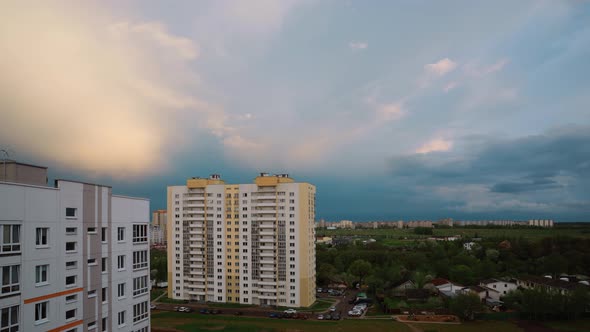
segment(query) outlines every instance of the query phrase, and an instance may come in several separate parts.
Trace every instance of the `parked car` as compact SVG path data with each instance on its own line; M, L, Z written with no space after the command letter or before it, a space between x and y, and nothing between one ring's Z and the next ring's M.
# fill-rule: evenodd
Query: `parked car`
M151 304L150 307L151 310L157 309L157 306L155 304Z
M272 312L269 314L269 318L282 318L282 315L280 313Z
M325 320L331 320L332 318L331 314L326 314L324 317Z
M284 310L284 313L287 314L296 314L297 312L297 310L291 308L291 309Z
M239 311L238 311L234 313L235 316L239 316L243 315L243 312Z
M322 293L323 289L321 288L317 288L316 291L318 293Z
M338 313L334 313L332 316L332 320L340 320L341 318L340 314Z
M361 316L362 314L362 312L358 310L352 310L348 312L348 315L351 316Z
M212 309L211 311L210 309L210 314L215 314L213 315L220 314L221 314L221 311L217 309Z
M317 316L317 319L320 320L324 320L324 315L321 314Z
M208 314L210 313L208 309L204 308L205 309L201 309L199 312L202 314Z
M191 309L187 307L182 307L183 306L179 307L174 307L178 309L175 310L179 312L183 312L190 313L192 310Z
M332 312L336 311L336 307L335 306L331 306L329 309L330 312Z

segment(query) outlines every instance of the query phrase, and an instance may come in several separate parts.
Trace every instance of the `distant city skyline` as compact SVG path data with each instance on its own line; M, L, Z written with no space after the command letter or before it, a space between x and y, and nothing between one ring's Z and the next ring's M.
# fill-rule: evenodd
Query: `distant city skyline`
M182 185L187 178L218 173L231 183L250 183L259 172L284 173L317 186L317 218L329 220L434 220L447 217L463 220L508 219L551 219L557 221L590 221L590 2L575 1L532 1L454 2L270 0L244 1L221 0L176 2L174 6L155 0L139 1L36 2L34 6L11 0L0 14L0 44L3 50L0 81L0 149L9 150L11 159L49 167L49 179L62 178L114 185L122 194L150 198L152 210L166 208L166 185Z

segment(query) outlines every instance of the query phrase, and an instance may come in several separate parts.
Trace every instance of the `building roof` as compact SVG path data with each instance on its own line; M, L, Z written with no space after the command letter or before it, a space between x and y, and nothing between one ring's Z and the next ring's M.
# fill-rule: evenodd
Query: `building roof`
M467 288L478 293L484 292L488 289L480 286L470 286L468 287Z
M582 284L569 282L557 279L552 279L543 277L533 276L526 276L519 278L519 280L531 282L538 284L543 285L550 287L563 289L568 290L572 290L584 284Z
M485 285L497 282L501 282L500 280L492 278L488 279L487 279L480 281L480 284L487 284Z
M435 286L440 286L445 284L449 284L452 283L448 280L443 278L436 278L431 281L431 283Z
M6 159L4 162L4 160L0 162L0 163L13 164L25 166L39 168L43 169L47 169L49 167L24 163L13 160Z

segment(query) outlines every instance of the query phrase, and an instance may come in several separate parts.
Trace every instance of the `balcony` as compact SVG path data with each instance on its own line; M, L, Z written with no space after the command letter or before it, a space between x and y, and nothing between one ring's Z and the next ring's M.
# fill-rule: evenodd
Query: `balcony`
M262 257L274 257L277 255L273 252L263 251L265 252L260 252L259 256Z
M259 234L261 236L274 236L275 234L274 230L262 230L264 231L260 231Z

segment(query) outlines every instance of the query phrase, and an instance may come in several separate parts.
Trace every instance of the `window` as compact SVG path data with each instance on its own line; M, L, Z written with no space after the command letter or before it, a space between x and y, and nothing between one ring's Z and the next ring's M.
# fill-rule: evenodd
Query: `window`
M133 279L133 296L137 296L148 292L148 276L140 276L142 277L137 277Z
M120 243L121 242L125 240L125 228L123 227L118 227L117 232L117 239Z
M120 327L125 325L125 321L126 311L122 311L118 313L118 326Z
M35 267L36 275L36 280L35 278L36 285L43 285L48 283L48 271L49 265L39 265Z
M88 227L87 229L87 233L90 234L96 234L97 232L96 227Z
M125 268L125 260L126 256L124 255L119 255L117 260L117 264L118 270L124 270Z
M95 329L97 325L96 322L97 321L92 321L94 322L89 322L87 326L89 330L91 329Z
M135 323L148 318L149 313L148 312L148 302L146 301L134 305L133 308L133 322Z
M91 298L96 297L96 290L89 290L88 293L88 298Z
M97 265L97 262L95 258L92 258L87 260L88 265L95 266L93 265Z
M68 321L72 320L76 318L76 309L73 309L66 311L65 316L66 321Z
M134 251L133 254L133 269L135 270L148 267L148 254L147 250L144 250L140 251Z
M147 242L147 225L143 224L145 225L133 225L133 243L143 243Z
M66 252L75 252L76 250L76 242L66 242Z
M48 313L48 301L44 301L46 302L36 303L35 306L35 323L38 324L47 321Z
M76 277L75 275L73 276L67 276L66 279L66 287L71 287L76 285Z
M106 303L108 299L108 289L107 287L103 287L102 290L101 295L103 304L104 303Z
M104 227L101 230L101 240L103 243L107 242L107 232L108 228Z
M109 317L103 317L102 320L101 327L101 331L103 331L103 332L107 330L107 318Z
M122 283L118 284L118 293L117 291L118 298L124 298L125 296L125 289L126 284L125 283Z
M9 332L20 331L19 326L19 305L3 308L0 311L0 315L1 319L0 324L0 332Z
M66 207L66 212L65 210L66 216L66 218L75 218L77 215L77 210L76 208Z
M101 262L101 270L102 272L106 272L107 270L107 266L108 262L107 257L102 257Z
M48 245L48 238L49 228L36 228L36 247L47 247Z
M77 261L70 261L66 262L66 269L75 269L77 266Z
M71 294L73 295L69 295L65 297L65 300L66 304L72 303L77 301L77 294Z
M66 227L66 235L75 235L77 232L77 228L75 227Z
M1 235L2 242L0 248L0 252L4 253L15 252L20 252L21 248L20 247L20 225L3 225L0 229L2 236Z
M20 265L12 265L10 266L4 266L0 269L2 269L2 282L1 295L5 295L18 292L20 291L20 285L19 281L20 273Z

